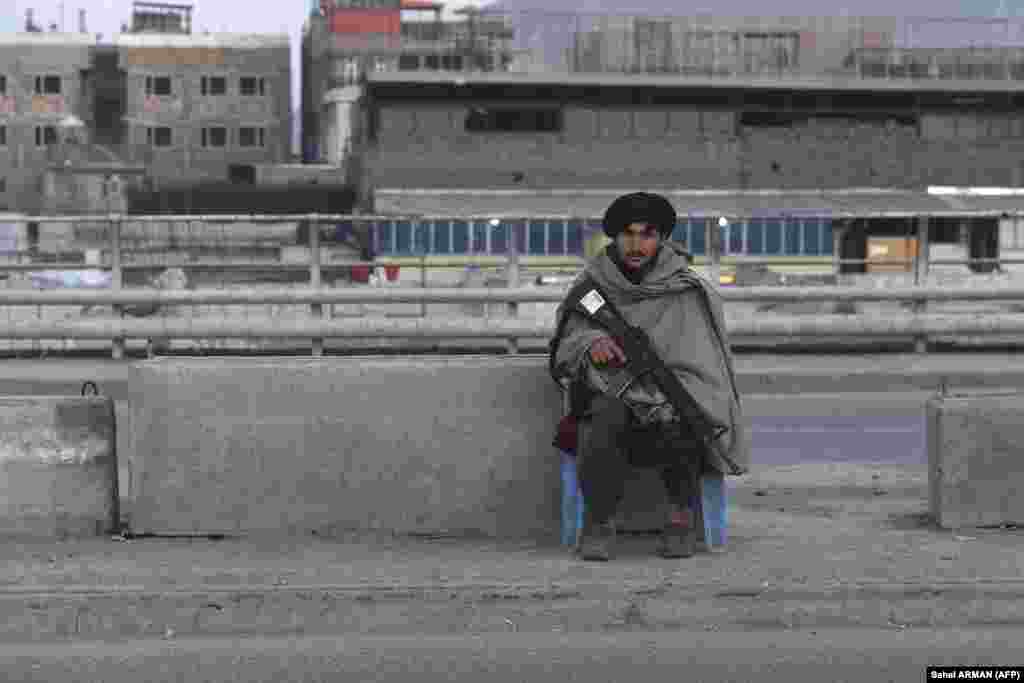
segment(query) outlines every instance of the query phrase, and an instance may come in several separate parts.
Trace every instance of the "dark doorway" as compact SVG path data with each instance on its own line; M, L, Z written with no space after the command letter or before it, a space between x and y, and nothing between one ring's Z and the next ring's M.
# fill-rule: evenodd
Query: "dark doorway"
M229 182L237 184L246 184L251 185L256 183L256 173L254 165L238 164L231 164L229 167Z

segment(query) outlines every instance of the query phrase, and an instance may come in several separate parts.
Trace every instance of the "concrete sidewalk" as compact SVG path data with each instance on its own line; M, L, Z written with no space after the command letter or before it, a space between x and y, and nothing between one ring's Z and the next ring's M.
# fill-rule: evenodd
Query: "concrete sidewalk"
M958 535L930 528L927 519L927 477L924 465L815 464L761 469L732 483L730 543L724 551L671 562L654 556L655 537L621 537L615 559L609 563L582 563L555 542L497 542L479 539L370 537L339 534L333 538L252 538L245 540L101 540L58 543L5 541L0 550L0 642L219 634L290 633L438 634L489 631L597 631L688 629L725 630L860 627L902 630L916 627L1019 626L1024 623L1024 530L1001 529Z

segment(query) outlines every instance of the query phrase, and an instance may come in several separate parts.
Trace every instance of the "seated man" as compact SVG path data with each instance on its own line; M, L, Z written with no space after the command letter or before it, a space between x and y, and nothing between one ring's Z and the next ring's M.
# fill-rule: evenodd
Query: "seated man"
M556 380L569 379L572 410L559 429L562 434L578 425L576 447L580 483L587 510L577 551L584 560L607 561L615 532L612 519L621 500L629 467L652 467L659 470L673 507L662 536L661 554L666 557L689 557L696 551L700 476L709 470L729 475L742 475L749 467L748 442L724 324L721 299L715 288L690 269L688 254L678 245L667 240L676 223L676 212L666 198L644 192L618 198L604 214L604 232L615 241L588 263L585 269L629 324L646 332L658 357L680 382L715 435L702 441L683 422L682 411L649 375L638 378L630 374L622 344L577 308L567 310L565 301L557 311L558 330L552 343L551 368Z

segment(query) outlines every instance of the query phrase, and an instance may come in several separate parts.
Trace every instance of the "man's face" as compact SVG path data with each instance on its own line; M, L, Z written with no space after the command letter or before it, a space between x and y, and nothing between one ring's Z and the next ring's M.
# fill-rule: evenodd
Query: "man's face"
M660 235L655 226L644 223L631 223L617 236L616 241L619 252L622 256L624 264L629 270L639 270L646 266L656 255L660 244Z

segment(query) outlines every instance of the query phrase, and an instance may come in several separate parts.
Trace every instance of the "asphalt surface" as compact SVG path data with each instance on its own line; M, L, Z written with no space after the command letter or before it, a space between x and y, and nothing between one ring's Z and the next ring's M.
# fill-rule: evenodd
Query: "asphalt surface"
M150 640L127 643L85 643L0 647L0 664L8 680L29 682L132 683L137 681L240 682L386 681L426 683L456 680L535 683L571 681L620 683L640 675L644 681L754 682L787 683L800 679L841 683L924 681L926 666L959 664L1005 666L1017 661L1021 630L985 631L852 632L839 630L777 634L768 639L762 634L741 632L608 633L513 633L478 635L380 637L351 635L323 638L190 639L172 642Z
M755 433L754 473L731 482L730 541L725 551L670 562L654 557L654 537L620 537L612 563L581 563L554 542L375 537L273 538L222 541L114 540L4 543L0 548L0 671L11 681L308 681L365 680L623 681L639 673L649 680L790 681L801 675L827 681L922 680L926 666L939 664L1018 665L1017 646L1024 641L1024 532L1011 529L951 533L929 526L921 409L930 392L919 387L948 372L1014 385L1024 366L1015 356L958 357L746 357L738 362L753 386L779 376L826 377L836 385L853 383L851 393L754 393L744 400ZM121 394L131 369L119 361L45 361L0 362L0 393L77 393L84 379L97 380L109 396ZM911 377L888 390L886 380Z

